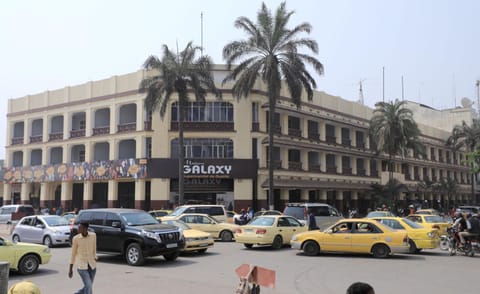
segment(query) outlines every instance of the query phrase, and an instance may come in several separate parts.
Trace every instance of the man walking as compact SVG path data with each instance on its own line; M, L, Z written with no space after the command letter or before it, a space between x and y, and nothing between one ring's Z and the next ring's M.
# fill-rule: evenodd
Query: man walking
M72 239L72 249L68 275L71 279L73 275L73 265L77 263L77 270L85 286L74 294L92 294L93 283L96 272L96 262L97 258L96 253L96 234L88 231L89 223L79 223L78 234Z

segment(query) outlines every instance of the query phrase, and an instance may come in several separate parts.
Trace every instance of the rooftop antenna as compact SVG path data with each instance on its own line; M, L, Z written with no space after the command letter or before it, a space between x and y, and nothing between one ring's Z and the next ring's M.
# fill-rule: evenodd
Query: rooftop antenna
M359 100L360 104L364 105L364 98L363 89L362 82L366 80L367 79L361 79L359 82Z
M385 68L383 65L382 70L382 97L384 103L385 101Z
M404 101L404 83L403 74L401 78L402 93L402 101Z
M454 108L456 108L456 88L455 79L455 75L453 72L452 79L452 92L454 99Z
M201 12L201 46L200 48L201 52L202 57L203 55L203 12Z

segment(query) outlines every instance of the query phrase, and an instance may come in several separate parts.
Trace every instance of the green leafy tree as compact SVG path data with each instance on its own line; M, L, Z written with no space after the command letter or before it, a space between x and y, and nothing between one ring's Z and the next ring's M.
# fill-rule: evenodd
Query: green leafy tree
M458 150L465 149L470 155L467 154L467 159L471 168L471 190L472 200L477 202L475 198L474 183L476 171L475 164L475 156L476 150L479 145L480 141L480 120L474 119L471 125L468 125L464 120L461 124L454 127L450 136L447 140L446 144L453 149L454 155ZM468 158L470 156L470 161Z
M206 96L209 91L215 94L216 97L221 97L221 92L215 87L211 66L212 62L209 56L201 56L196 59L196 53L200 51L200 47L195 47L190 41L182 52L176 53L172 51L165 45L163 45L163 56L160 58L152 55L144 62L143 67L147 72L147 76L140 82L139 91L146 94L145 101L145 109L150 112L158 110L162 120L169 105L173 100L178 100L178 106L179 110L178 117L178 134L179 182L179 204L183 204L184 200L184 163L185 159L184 142L184 121L186 113L186 107L190 101L190 93L192 93L196 102L205 103Z
M236 62L241 62L232 69L223 82L235 81L232 88L233 96L238 99L249 96L258 78L266 85L269 104L268 156L269 180L269 206L272 210L274 204L273 181L273 172L274 120L276 102L280 95L282 85L286 85L293 102L299 107L301 102L302 92L305 91L309 100L313 99L313 90L316 86L316 82L305 66L310 65L317 74L323 74L323 65L313 56L300 52L300 49L305 48L318 54L318 46L316 41L312 39L301 37L301 33L310 33L312 26L308 23L302 23L292 28L286 27L294 11L287 11L285 1L276 10L274 16L264 3L258 12L256 23L245 17L239 17L235 22L235 27L243 30L247 35L246 39L231 42L223 48L223 56L229 68Z
M413 114L411 110L405 107L406 102L397 100L386 102L377 102L371 119L369 123L369 133L373 141L377 153L384 153L388 155L388 161L389 181L393 180L394 165L396 156L405 157L410 149L421 154L425 154L425 148L418 137L422 134L413 118Z
M388 181L385 185L377 184L373 184L371 185L376 207L379 207L379 204L385 204L390 207L394 207L394 211L397 207L397 202L399 198L400 193L404 192L408 192L408 187L404 184L395 179L393 179Z

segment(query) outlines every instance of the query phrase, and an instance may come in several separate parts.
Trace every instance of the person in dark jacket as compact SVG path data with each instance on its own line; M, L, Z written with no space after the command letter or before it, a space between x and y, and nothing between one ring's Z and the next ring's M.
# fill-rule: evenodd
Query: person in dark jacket
M314 230L318 229L316 222L316 220L314 215L311 211L310 214L308 216L308 224L309 230Z

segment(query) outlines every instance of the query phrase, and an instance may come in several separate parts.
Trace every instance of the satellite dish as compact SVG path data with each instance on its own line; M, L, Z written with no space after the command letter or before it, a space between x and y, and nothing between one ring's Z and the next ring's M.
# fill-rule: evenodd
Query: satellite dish
M462 107L467 108L469 108L475 103L469 99L470 98L465 97L461 99L461 103Z

